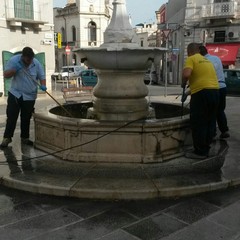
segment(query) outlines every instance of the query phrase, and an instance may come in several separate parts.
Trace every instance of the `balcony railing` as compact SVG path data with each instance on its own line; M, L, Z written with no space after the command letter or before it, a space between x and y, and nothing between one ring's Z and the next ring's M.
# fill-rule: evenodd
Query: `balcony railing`
M205 18L221 18L236 17L238 11L237 10L237 1L229 1L231 2L214 3L202 6L202 17Z

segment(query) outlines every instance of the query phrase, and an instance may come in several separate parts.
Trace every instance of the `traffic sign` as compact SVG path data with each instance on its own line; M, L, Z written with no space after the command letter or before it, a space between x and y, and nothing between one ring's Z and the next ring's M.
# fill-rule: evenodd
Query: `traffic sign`
M162 30L163 33L165 38L167 39L171 31L171 29L166 29Z
M68 56L71 52L71 50L68 44L65 48L65 52Z
M173 48L172 51L176 51L177 52L181 50L178 48Z

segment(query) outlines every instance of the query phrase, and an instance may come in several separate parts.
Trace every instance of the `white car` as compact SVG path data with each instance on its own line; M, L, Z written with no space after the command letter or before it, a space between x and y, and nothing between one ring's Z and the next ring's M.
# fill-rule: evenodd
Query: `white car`
M87 69L88 68L84 66L80 66L74 65L72 66L63 66L61 70L61 72L56 72L51 75L51 79L54 80L61 80L68 81L66 80L71 79L78 78L78 77L82 71Z
M72 66L63 66L60 75L61 73L61 79L66 80L76 78L79 76L82 71L88 69L84 66L79 66L76 65Z

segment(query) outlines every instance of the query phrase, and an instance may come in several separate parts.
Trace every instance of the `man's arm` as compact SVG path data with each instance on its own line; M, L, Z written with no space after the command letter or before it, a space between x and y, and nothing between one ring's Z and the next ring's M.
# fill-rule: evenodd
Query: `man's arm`
M188 80L192 73L192 69L190 68L185 68L183 69L182 78L182 85L180 86L185 87L186 85Z
M46 86L46 79L42 79L44 80L40 80L40 84L44 86Z
M19 60L20 61L12 60L12 57L7 64L6 70L5 70L3 74L5 78L10 78L12 77L23 68L23 63Z
M16 73L17 71L15 69L12 69L4 71L4 74L3 74L5 78L9 78L13 77Z

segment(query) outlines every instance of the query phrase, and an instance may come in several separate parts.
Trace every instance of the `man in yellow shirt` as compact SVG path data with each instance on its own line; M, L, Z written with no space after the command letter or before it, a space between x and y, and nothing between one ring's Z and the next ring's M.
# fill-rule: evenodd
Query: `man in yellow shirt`
M199 44L195 43L190 43L187 48L188 57L186 60L183 71L182 87L185 87L186 83L189 82L190 92L191 90L190 111L190 121L192 132L192 137L193 141L194 151L186 153L185 156L189 158L200 159L205 159L208 155L210 147L211 142L214 135L216 116L219 98L219 86L217 76L213 64L206 58L202 56L199 52Z

